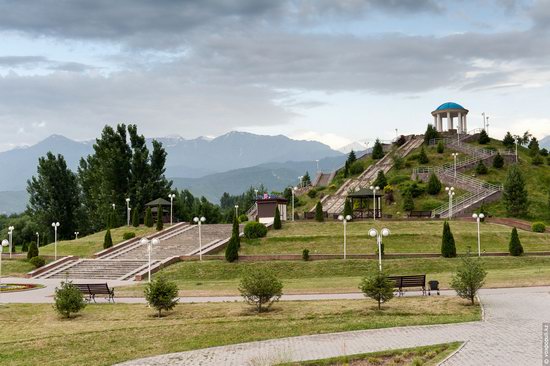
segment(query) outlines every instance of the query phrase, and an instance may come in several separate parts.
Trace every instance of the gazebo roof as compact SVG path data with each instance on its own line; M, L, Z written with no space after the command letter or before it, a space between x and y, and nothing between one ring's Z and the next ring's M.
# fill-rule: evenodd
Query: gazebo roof
M442 104L436 109L436 111L440 111L452 109L458 109L467 110L459 104L452 102L447 102Z
M170 202L162 198L159 198L150 202L146 203L146 206L155 206L155 207L159 205L159 204L162 206L169 206L170 204Z
M374 192L371 189L367 188L362 188L362 189L348 193L347 197L352 198L371 198L374 196ZM383 195L379 189L376 193L376 197L380 197L383 196Z

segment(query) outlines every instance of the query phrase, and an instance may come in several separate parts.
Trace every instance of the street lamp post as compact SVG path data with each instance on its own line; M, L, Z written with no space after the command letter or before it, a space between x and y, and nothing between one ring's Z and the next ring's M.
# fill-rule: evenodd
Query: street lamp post
M199 260L202 261L202 237L201 226L206 220L206 218L204 217L195 217L193 220L194 222L198 224L199 232Z
M37 248L39 248L40 240L40 236L39 232L34 233L36 234L37 238Z
M483 130L487 129L486 128L485 122L486 124L485 112L482 113L483 123Z
M295 221L295 192L297 189L297 187L292 187L291 191L292 193L292 221Z
M379 267L379 271L382 271L382 237L386 237L390 235L390 233L389 229L385 228L381 229L380 233L379 231L374 228L373 228L369 230L369 235L372 237L377 239L378 251Z
M452 198L455 194L454 189L454 187L445 187L446 192L447 191L449 198L449 202L448 215L449 219L451 219L453 215Z
M4 247L9 246L9 241L5 239L1 241L0 248L0 291L1 293L1 288L2 270L2 255L4 248Z
M351 220L353 218L349 215L344 216L339 214L338 219L343 222L344 232L344 247L343 245L344 250L344 254L343 258L345 261L346 257L346 226L347 222Z
M75 240L79 239L78 238L79 233L77 230L75 233L74 231L75 236Z
M235 207L235 217L238 218L238 210L239 206L237 205L233 206Z
M129 228L130 224L130 211L131 209L129 205L130 201L130 198L126 198L127 212L127 225Z
M112 207L114 211L116 208L116 204L114 203L112 203Z
M14 226L9 226L8 230L9 244L9 256L10 260L12 258L13 244L13 234Z
M485 217L483 213L478 213L480 214L475 213L471 216L477 221L477 232L478 250L478 254L479 258L481 256L480 239L480 221Z
M173 200L176 196L174 193L168 195L169 199L170 197L170 223L172 226L173 222Z
M317 171L315 172L319 173L319 160L317 160L319 159L315 160L317 165Z
M54 222L53 221L52 226L54 229L54 259L57 260L57 229L60 225L60 223L58 222Z
M160 240L157 238L155 238L151 240L145 237L140 240L140 244L143 245L147 245L148 257L148 282L152 281L151 280L151 265L152 245L156 246L156 245L160 244Z
M373 193L373 220L376 220L376 192L381 188L377 186L370 186L370 188Z
M453 156L454 162L454 179L456 182L457 174L457 158L459 154L455 152L455 153L450 154Z
M486 132L488 136L489 134L489 116L487 116L486 119Z

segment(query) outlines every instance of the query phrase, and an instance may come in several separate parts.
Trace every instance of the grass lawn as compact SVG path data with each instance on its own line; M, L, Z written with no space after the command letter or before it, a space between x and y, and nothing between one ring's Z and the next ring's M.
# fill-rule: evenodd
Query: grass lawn
M154 318L154 312L142 304L104 304L87 306L76 319L69 320L59 319L50 304L16 304L0 307L0 322L7 337L0 338L0 363L8 365L110 365L117 362L154 355L243 342L292 336L411 325L464 322L480 319L480 306L468 306L464 301L454 297L395 298L385 305L383 311L375 310L375 302L368 300L280 302L274 305L271 312L259 314L251 312L251 307L241 303L180 304L166 317L160 319Z
M377 251L376 240L368 236L368 230L373 227L378 228L386 227L390 229L391 235L383 239L385 253L440 253L443 221L379 221L374 222L369 220L350 222L347 227L347 254L372 254ZM242 239L240 254L301 254L304 248L310 249L310 254L343 254L343 226L341 222L335 221L328 221L323 223L311 222L284 222L282 230L270 230L265 238L253 240ZM507 252L512 228L501 225L483 223L481 229L482 251L493 252ZM473 222L453 221L450 224L455 239L458 253L467 253L468 247L473 251L477 251L477 224ZM519 235L526 252L535 251L550 251L550 234L520 231Z
M440 344L427 346L377 352L353 355L317 360L298 362L293 362L281 364L280 366L342 366L346 365L359 366L390 365L418 365L426 366L437 365L458 348L462 344L459 342Z
M283 293L287 294L308 293L340 293L359 292L358 285L367 271L377 267L377 261L373 260L351 260L287 261L246 262L230 263L223 261L181 262L168 267L161 271L168 279L178 284L181 296L210 296L239 295L237 288L243 273L252 267L272 270L280 277L284 285ZM487 257L482 259L487 272L486 287L509 287L543 285L550 285L550 257ZM383 261L383 267L390 274L402 275L411 274L427 274L427 280L439 280L441 288L448 288L452 276L460 262L459 258L450 259L438 258L415 258L413 259L389 259ZM117 288L117 297L143 297L143 284Z
M72 255L80 257L90 257L95 253L103 250L103 243L106 231L102 231L74 240L59 241L57 249L58 252L58 256L63 256ZM112 240L114 245L123 241L123 234L126 232L135 232L137 237L156 232L155 226L151 228L143 226L136 228L132 226L128 227L124 226L115 229L111 229ZM42 255L54 255L54 243L39 248L39 253Z
M20 277L29 272L35 269L35 267L25 259L11 259L2 258L2 276L5 277L11 276L12 277Z

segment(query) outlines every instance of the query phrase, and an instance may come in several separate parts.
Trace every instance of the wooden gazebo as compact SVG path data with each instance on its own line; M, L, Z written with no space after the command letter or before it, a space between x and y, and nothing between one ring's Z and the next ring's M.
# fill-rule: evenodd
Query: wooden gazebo
M353 213L353 218L356 219L369 218L373 218L375 214L377 218L381 218L382 214L381 203L383 195L380 191L373 192L372 189L364 188L357 191L351 192L347 194L347 199L351 200L351 204ZM374 200L376 200L376 210L374 210Z
M150 202L146 203L146 207L151 207L152 216L154 221L156 222L158 214L158 207L160 204L160 206L162 210L161 214L162 220L165 224L170 222L170 202L162 198L157 199Z

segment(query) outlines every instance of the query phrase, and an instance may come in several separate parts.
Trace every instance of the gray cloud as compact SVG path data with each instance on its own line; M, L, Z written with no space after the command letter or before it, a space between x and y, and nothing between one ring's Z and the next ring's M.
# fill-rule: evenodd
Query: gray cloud
M41 56L0 56L0 67L11 67L30 66L49 62L45 57Z

